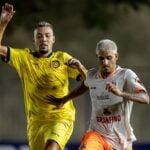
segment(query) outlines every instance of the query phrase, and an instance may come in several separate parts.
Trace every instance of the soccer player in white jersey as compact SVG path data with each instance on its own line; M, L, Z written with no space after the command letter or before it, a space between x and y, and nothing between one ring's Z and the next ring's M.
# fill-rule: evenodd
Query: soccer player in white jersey
M80 145L79 150L132 150L132 144L136 139L136 138L133 132L133 129L130 123L130 119L132 108L133 102L143 103L148 104L149 102L149 97L147 92L144 86L141 82L138 77L131 69L123 68L117 65L118 55L117 45L113 40L105 39L98 42L96 49L96 53L99 63L99 69L90 69L87 73L86 78L83 84L78 88L70 93L68 96L69 97L73 98L76 92L80 94L85 90L89 88L92 105L92 112L91 116L89 129L83 137ZM80 63L79 61L74 59L72 63ZM54 103L54 99L49 101ZM66 96L65 99L66 102Z
M145 88L135 73L130 69L122 68L116 64L118 59L117 47L116 43L108 39L99 41L96 48L96 54L98 58L99 62L99 69L92 69L88 71L86 79L84 83L90 90L90 95L92 102L92 112L90 124L90 130L85 134L83 138L79 150L96 150L94 149L102 150L114 150L112 149L121 150L127 150L132 149L132 142L136 139L132 128L130 123L130 119L132 108L133 102L145 103L149 103L149 97Z

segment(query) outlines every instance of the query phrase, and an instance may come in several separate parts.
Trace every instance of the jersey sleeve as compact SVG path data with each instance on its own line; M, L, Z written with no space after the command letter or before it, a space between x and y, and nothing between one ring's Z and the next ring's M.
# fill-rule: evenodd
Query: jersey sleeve
M87 87L89 87L89 83L93 77L93 73L95 73L95 68L92 68L88 70L86 74L86 79L84 81L84 85Z
M146 92L146 90L143 84L140 80L139 78L132 70L128 69L127 70L125 74L126 87L129 92L138 93L142 91Z
M86 74L86 79L84 80L84 84L86 87L90 87L88 85L88 80L89 70Z
M6 59L5 57L6 61L4 62L6 62L13 67L18 71L18 74L20 72L21 68L22 67L24 63L23 63L25 60L27 53L28 49L22 49L10 48L9 46L8 50L8 54Z
M67 68L68 72L68 76L71 78L73 78L77 80L80 80L80 76L81 76L79 71L78 70L68 66ZM64 63L67 63L69 59L74 58L72 56L67 53L64 52Z

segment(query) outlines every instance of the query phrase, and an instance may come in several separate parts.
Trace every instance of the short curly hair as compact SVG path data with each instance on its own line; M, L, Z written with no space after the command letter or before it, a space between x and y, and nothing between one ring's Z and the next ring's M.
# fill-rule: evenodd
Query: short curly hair
M48 23L50 22L43 21L38 22L35 26L35 30L36 29L40 27L50 27L52 30L53 28L52 24Z

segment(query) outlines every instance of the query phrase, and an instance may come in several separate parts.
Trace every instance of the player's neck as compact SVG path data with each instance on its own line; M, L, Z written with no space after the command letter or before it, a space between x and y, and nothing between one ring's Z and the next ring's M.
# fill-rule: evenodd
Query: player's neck
M112 72L101 72L101 75L103 79L104 79L111 75Z
M34 52L32 53L35 57L39 58L43 58L41 57L47 58L51 56L52 54L52 52L49 52L45 54L42 54L38 52Z
M108 71L104 72L106 71L100 71L101 77L104 79L112 75L116 70L116 68L113 69L113 70L106 72Z

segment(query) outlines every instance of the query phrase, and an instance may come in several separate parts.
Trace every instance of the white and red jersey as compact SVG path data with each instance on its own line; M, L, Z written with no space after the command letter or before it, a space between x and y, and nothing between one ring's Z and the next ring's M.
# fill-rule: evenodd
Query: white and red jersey
M137 76L132 70L128 69L122 68L118 66L116 70L110 76L105 79L103 79L100 75L98 70L96 69L92 69L88 71L85 83L86 86L89 87L91 100L92 102L92 111L90 123L90 130L96 131L100 133L113 147L115 149L119 150L123 150L128 147L131 146L133 141L136 140L133 130L130 123L130 119L132 108L133 102L129 100L126 100L121 97L117 96L112 93L107 91L106 88L106 84L107 82L111 82L115 84L119 87L119 89L125 92L132 93L136 92L139 90L144 90L146 93L146 90L140 82Z

